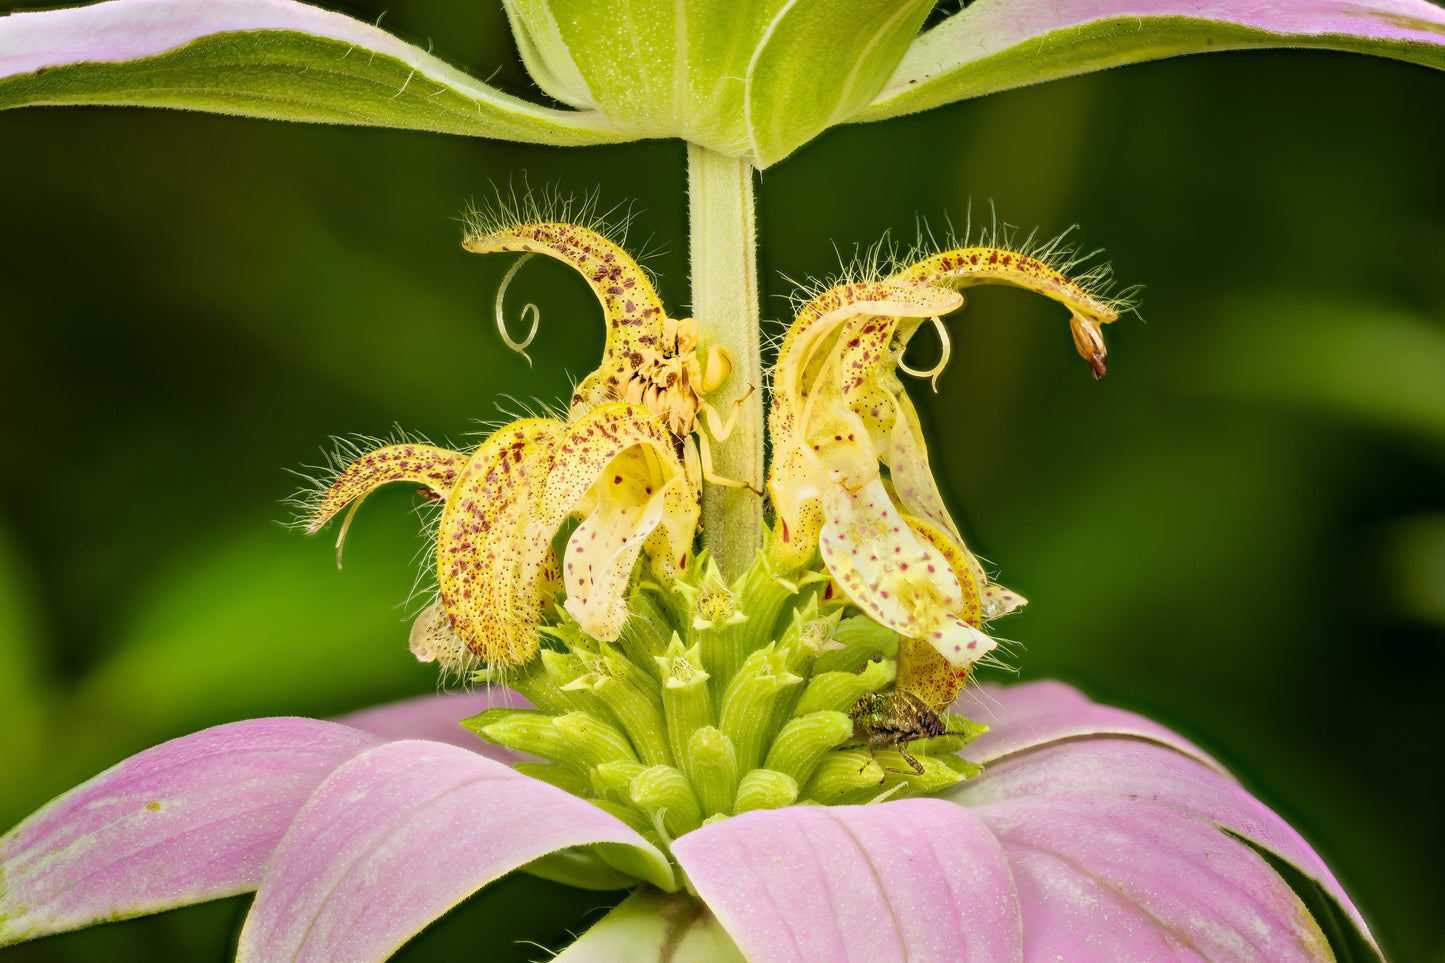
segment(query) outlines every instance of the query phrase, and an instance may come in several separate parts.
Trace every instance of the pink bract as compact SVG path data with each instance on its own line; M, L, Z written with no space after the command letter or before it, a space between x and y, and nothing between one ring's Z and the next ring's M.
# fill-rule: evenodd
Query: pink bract
M967 754L989 766L983 774L939 796L849 807L797 807L749 813L703 827L673 842L673 855L707 909L691 911L664 856L621 822L591 804L507 767L516 756L486 745L450 723L495 701L517 704L512 693L437 696L361 712L338 722L266 718L217 727L146 750L57 799L0 839L0 942L6 943L253 889L259 890L241 940L241 960L383 960L409 937L484 884L558 850L592 853L644 883L643 889L578 943L567 959L593 959L587 948L676 940L679 924L714 942L729 937L744 959L756 961L949 959L991 961L1212 959L1309 960L1328 956L1319 929L1288 885L1249 844L1282 858L1323 888L1370 941L1364 920L1320 859L1298 834L1188 742L1142 717L1093 703L1066 685L1044 682L1005 688L985 686L957 708L994 726ZM637 929L637 913L663 914L668 925Z

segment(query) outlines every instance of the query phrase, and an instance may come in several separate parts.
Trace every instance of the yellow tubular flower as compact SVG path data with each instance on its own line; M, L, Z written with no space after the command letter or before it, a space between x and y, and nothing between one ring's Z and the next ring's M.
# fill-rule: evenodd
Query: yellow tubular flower
M700 510L684 457L701 412L712 411L700 398L707 384L727 376L726 356L710 357L705 369L696 357L696 323L668 318L643 270L617 245L587 228L560 222L541 222L479 229L464 242L469 250L544 253L571 265L587 278L603 307L608 334L601 366L579 384L567 422L531 417L502 427L471 454L422 445L386 445L349 464L324 494L306 525L311 532L380 485L395 481L419 482L445 501L435 545L440 601L422 613L411 636L411 648L420 659L460 670L480 660L499 668L526 664L538 650L540 620L565 590L565 610L590 637L608 642L619 638L627 615L625 597L631 573L644 547L657 573L675 572L687 566ZM570 516L582 519L558 562L551 541Z
M1098 378L1106 367L1101 325L1117 319L1119 305L1090 289L1108 277L1104 270L1073 280L1053 265L1056 244L1036 253L986 246L959 248L917 260L882 281L846 283L820 294L805 305L781 345L773 381L773 406L769 422L775 458L768 483L778 521L772 548L778 564L803 564L818 545L825 566L850 602L907 639L928 644L943 661L911 644L903 646L899 669L907 685L929 704L946 705L966 681L970 666L996 645L980 625L1025 603L1021 597L990 582L945 507L931 471L918 417L897 376L904 350L923 319L949 313L963 304L957 289L984 283L1013 285L1044 294L1070 307L1075 346Z

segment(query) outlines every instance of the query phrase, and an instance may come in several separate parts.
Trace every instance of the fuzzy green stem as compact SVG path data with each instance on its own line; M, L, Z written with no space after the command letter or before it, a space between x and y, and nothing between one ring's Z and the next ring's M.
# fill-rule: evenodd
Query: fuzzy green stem
M734 364L731 378L706 399L726 418L735 402L751 389L752 393L739 407L731 435L724 441L711 444L714 474L746 483L753 489L703 484L702 517L704 542L730 582L744 571L762 545L763 523L761 491L763 483L763 383L753 186L754 171L747 160L717 153L691 143L687 149L690 214L690 261L692 276L692 311L701 328L700 358L715 344L727 350Z

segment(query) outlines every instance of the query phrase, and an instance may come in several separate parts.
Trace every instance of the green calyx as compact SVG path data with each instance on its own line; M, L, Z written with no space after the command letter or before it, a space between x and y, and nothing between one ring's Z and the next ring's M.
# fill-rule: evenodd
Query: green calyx
M665 850L670 841L708 822L754 810L801 804L850 804L937 792L975 774L979 769L955 753L988 727L944 714L945 736L881 739L866 705L889 698L896 677L897 635L860 615L847 616L846 600L827 591L829 581L812 570L773 572L761 552L751 567L729 586L705 557L669 582L636 580L628 598L630 619L617 642L600 642L583 634L558 605L561 622L546 629L549 645L527 666L497 680L483 670L477 680L501 681L527 698L534 708L492 708L462 723L486 740L542 759L516 768L599 805Z

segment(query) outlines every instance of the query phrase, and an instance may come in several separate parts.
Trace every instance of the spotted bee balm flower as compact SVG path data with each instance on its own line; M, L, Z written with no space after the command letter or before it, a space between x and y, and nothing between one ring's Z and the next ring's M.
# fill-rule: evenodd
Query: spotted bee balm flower
M1216 0L994 0L938 5L929 0L808 0L665 4L639 0L510 0L504 5L521 59L549 106L514 97L367 23L291 0L108 0L83 7L0 16L0 106L126 103L299 121L387 126L555 145L601 145L660 136L687 141L693 318L669 316L642 270L612 239L562 217L518 217L474 224L467 250L554 257L580 272L601 302L607 337L601 365L578 384L565 416L517 419L468 452L403 441L360 453L320 491L307 525L316 531L386 483L405 482L441 504L435 535L436 598L412 628L411 651L481 690L370 710L338 721L263 719L220 726L146 750L54 800L0 839L0 944L242 892L257 892L239 941L239 960L380 960L467 896L511 871L628 895L558 956L564 960L1330 960L1326 928L1298 892L1324 894L1315 907L1379 955L1363 918L1311 847L1197 747L1145 719L1095 704L1061 684L976 685L974 670L999 656L992 621L1023 605L970 552L932 476L919 418L898 377L910 370L902 353L925 321L940 333L972 284L1010 284L1045 295L1067 309L1074 345L1097 379L1107 366L1102 330L1129 305L1055 246L1016 246L1004 235L921 252L805 296L763 384L753 178L836 124L877 121L1023 85L1172 54L1258 46L1326 46L1445 67L1445 12L1427 0ZM763 388L772 461L764 471Z
M695 321L667 317L646 275L622 249L593 230L565 223L531 223L473 232L464 243L469 251L545 253L582 272L598 296L606 318L607 336L601 367L577 385L568 421L530 417L505 426L470 454L413 444L389 445L367 453L348 466L322 496L307 527L313 531L384 483L403 481L422 485L445 504L438 524L436 557L440 602L426 610L413 633L412 648L422 658L456 670L477 661L493 667L525 666L538 651L539 620L562 591L567 615L593 639L616 642L627 618L626 585L643 550L659 576L686 569L699 513L698 498L703 476L714 478L697 413L711 414L716 433L727 434L701 395L709 385L696 358ZM574 513L581 519L558 557L551 540ZM715 381L728 364L719 348L708 363Z
M807 298L782 343L772 377L774 531L748 567L733 580L695 542L707 457L688 453L711 387L687 324L669 318L637 263L596 230L558 221L498 225L467 237L468 250L548 254L581 271L597 293L609 331L600 368L579 383L566 417L515 420L466 453L406 441L359 454L320 494L307 527L315 531L385 483L403 482L444 503L436 529L437 598L412 629L412 652L466 679L509 685L389 707L334 722L279 718L221 726L142 753L55 801L1 839L0 939L7 941L255 888L239 959L380 960L470 892L515 869L582 887L633 892L560 956L564 960L665 958L678 945L702 959L1050 959L1058 951L1089 945L1092 959L1151 959L1173 945L1195 945L1209 958L1318 959L1329 947L1316 921L1255 846L1315 881L1365 933L1357 912L1311 850L1198 749L1138 717L1097 706L1058 684L965 690L975 666L996 649L987 625L1024 602L992 580L961 538L931 477L921 427L896 372L920 322L957 310L970 283L1009 283L1046 293L1070 310L1079 350L1098 373L1105 353L1098 331L1126 304L1068 276L1061 252L1016 250L1001 239L911 258L876 278L854 277Z

